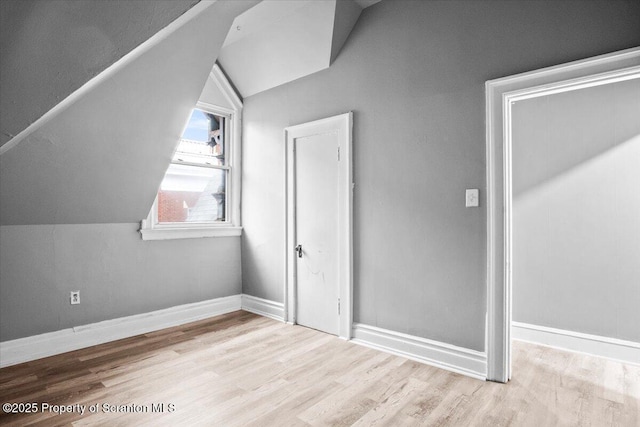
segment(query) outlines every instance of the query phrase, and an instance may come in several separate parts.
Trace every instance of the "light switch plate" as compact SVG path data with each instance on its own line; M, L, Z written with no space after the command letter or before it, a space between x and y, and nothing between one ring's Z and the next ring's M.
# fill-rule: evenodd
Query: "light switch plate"
M479 205L479 190L477 189L466 189L465 198L465 206L468 207L478 207Z

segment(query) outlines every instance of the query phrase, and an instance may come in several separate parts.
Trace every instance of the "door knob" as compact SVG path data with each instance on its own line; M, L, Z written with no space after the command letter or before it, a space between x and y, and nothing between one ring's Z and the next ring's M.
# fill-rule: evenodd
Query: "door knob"
M302 245L298 244L295 248L295 250L298 254L298 257L301 258L302 258Z

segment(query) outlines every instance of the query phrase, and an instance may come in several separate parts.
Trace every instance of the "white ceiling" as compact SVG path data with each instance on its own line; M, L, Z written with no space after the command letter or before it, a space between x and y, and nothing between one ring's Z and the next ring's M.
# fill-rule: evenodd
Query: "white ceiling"
M343 45L356 22L363 8L369 6L381 0L265 0L240 15L234 20L219 56L218 61L238 90L243 98L247 97L316 72L329 67Z
M226 47L252 35L258 34L267 30L270 28L284 26L288 22L295 18L295 15L298 10L309 6L310 0L302 0L268 1L261 2L236 18L224 42L223 47Z

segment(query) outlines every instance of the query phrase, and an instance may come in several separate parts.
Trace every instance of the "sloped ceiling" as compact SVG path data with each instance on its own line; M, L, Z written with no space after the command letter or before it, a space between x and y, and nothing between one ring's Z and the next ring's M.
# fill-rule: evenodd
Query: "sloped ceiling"
M218 95L206 82L215 61L219 60L240 92L245 97L329 67L338 55L364 7L374 4L377 0L215 0L171 0L160 2L153 0L95 2L87 0L30 1L3 0L1 4L2 20L2 145L0 149L0 225L52 224L131 223L146 217L191 109L201 96L214 101Z
M363 9L373 5L381 1L382 0L354 0L362 9L363 7Z
M0 221L2 225L29 224L132 223L146 217L181 132L192 108L196 103L234 18L258 1L221 0L216 2L200 2L181 18L189 17L188 21L143 50L134 50L119 67L114 68L73 102L58 110L44 123L0 156Z
M264 1L236 18L231 28L220 53L219 62L243 97L247 97L327 68L334 61L356 22L364 6L369 6L377 1L360 0L361 4L352 0L281 0L279 1Z
M97 1L89 0L61 1L39 0L1 0L0 8L0 147L77 89L177 18L199 1L197 0L138 0L134 1L124 0Z

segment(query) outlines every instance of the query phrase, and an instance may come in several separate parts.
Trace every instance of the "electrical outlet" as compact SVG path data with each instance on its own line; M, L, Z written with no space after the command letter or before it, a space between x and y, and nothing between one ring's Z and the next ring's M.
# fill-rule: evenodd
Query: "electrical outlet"
M466 189L465 204L466 207L478 207L479 205L479 190L477 189Z
M79 290L77 291L71 291L70 294L70 304L74 305L76 304L80 304L80 292Z

